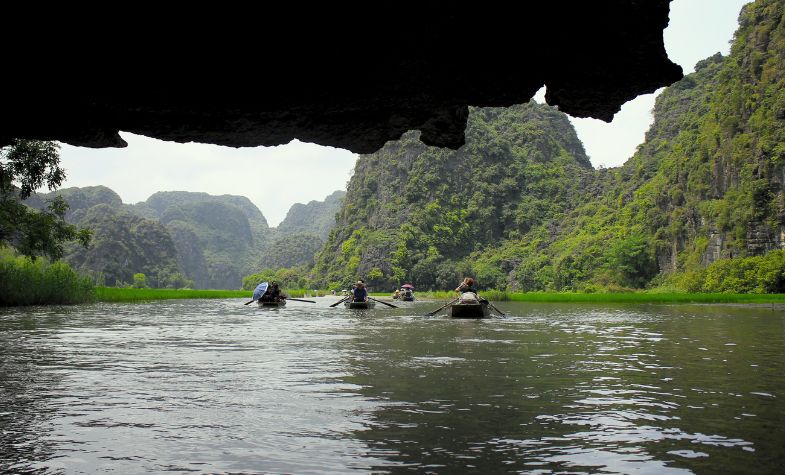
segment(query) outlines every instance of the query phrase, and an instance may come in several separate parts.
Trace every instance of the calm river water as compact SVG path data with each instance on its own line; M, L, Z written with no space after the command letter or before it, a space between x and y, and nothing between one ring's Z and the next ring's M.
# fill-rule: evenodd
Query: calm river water
M317 304L291 302L285 310L242 306L243 299L0 309L0 472L25 473L344 473L733 473L782 473L785 469L785 309L781 306L538 304L498 303L509 317L470 321L421 316L442 303L420 301L395 310L382 306L368 312L328 307L336 298L320 298Z

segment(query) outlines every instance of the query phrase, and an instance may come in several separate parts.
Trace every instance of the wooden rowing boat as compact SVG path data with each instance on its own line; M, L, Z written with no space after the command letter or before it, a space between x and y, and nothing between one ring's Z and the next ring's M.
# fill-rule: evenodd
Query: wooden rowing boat
M271 307L278 308L283 307L286 305L286 301L287 300L284 299L277 301L264 301L258 300L257 302L260 308L261 307Z
M375 307L375 302L370 300L366 302L344 302L344 307L352 309L369 309Z
M450 306L448 313L450 317L455 318L477 319L490 316L490 309L487 302L483 302L479 303L457 303Z

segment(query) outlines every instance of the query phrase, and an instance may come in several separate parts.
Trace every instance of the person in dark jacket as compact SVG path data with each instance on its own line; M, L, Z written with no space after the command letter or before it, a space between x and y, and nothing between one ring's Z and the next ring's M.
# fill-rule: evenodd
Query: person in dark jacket
M355 287L352 292L353 295L352 300L355 302L368 302L368 294L363 281L359 280L355 285Z
M271 286L270 295L270 301L278 302L282 297L278 282L272 282Z
M284 299L288 296L282 292L277 282L272 282L270 286L265 293L260 299L263 302L277 302Z
M259 301L264 302L271 302L272 300L272 296L271 298L272 292L272 288L271 286L266 289L264 293L259 299Z

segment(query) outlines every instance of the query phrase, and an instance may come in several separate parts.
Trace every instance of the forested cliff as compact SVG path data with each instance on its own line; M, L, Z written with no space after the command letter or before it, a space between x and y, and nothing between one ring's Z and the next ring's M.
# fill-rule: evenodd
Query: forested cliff
M553 108L533 103L497 109L472 109L466 132L466 145L456 151L424 146L414 133L406 134L401 140L389 143L378 152L359 158L335 227L317 260L315 274L330 286L351 280L353 276L365 276L371 285L392 285L403 280L411 280L421 285L448 288L463 271L470 271L471 265L465 258L473 252L497 245L501 240L515 239L592 197L595 173L567 117Z
M405 280L417 282L421 287L450 288L464 274L476 275L483 286L519 290L591 290L642 287L666 282L669 276L698 272L719 259L761 255L784 247L785 236L785 86L785 30L782 1L765 0L745 6L729 57L716 55L697 64L696 71L665 90L656 100L653 124L635 155L621 168L593 171L567 118L552 108L534 103L507 109L477 109L470 112L466 146L455 152L425 147L408 135L359 160L335 229L317 260L314 276L324 284L335 285L363 275L374 284L390 286Z
M656 100L653 124L636 154L602 181L605 191L600 199L577 208L559 223L555 237L541 231L507 248L516 250L522 262L507 279L511 287L573 289L614 286L637 287L665 282L670 273L695 273L721 258L741 258L783 248L783 161L785 157L785 97L783 90L785 47L782 1L761 1L745 6L729 57L716 55L698 63L696 71L665 90ZM700 282L682 282L682 289L700 290ZM492 263L498 258L487 254L480 261ZM539 271L532 263L538 260L545 264Z

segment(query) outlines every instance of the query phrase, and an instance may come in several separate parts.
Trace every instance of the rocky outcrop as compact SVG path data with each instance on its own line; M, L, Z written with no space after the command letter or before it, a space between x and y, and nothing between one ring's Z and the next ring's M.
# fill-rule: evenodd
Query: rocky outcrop
M268 227L266 219L261 212L247 197L235 195L212 195L202 192L172 191L163 191L154 193L144 202L133 205L140 208L140 214L144 214L149 213L151 209L159 219L161 218L167 209L171 207L177 208L186 205L192 205L198 203L217 203L239 208L249 221L257 223L264 228Z
M304 233L319 236L322 240L326 240L330 232L335 225L335 215L340 209L341 203L346 191L338 190L327 196L323 201L313 200L306 204L296 203L289 209L285 218L276 229L281 233L286 234L295 234Z
M180 268L187 277L194 282L194 287L202 289L211 287L210 277L208 271L208 266L204 254L204 250L200 243L196 233L190 224L180 221L174 221L167 224L166 228L172 238L177 254L177 261Z
M88 249L72 243L67 246L65 260L78 271L94 277L99 284L114 285L133 282L133 274L142 273L147 275L149 285L165 287L177 279L182 280L177 263L175 246L167 230L160 223L131 214L119 207L103 204L98 204L88 209L83 217L79 222L80 226L91 229L95 234Z
M459 262L470 254L527 232L580 203L590 187L584 186L595 173L568 117L551 106L532 103L513 107L472 109L466 131L467 144L456 151L424 146L416 133L409 133L373 154L361 156L357 162L333 230L316 260L315 274L332 288L363 275L371 285L393 286L408 281L436 288L450 288L465 268Z
M772 229L771 227L761 223L750 223L746 235L746 247L748 255L760 255L772 250L785 249L785 241L783 241L783 235L785 235L785 226L780 226L776 229Z

